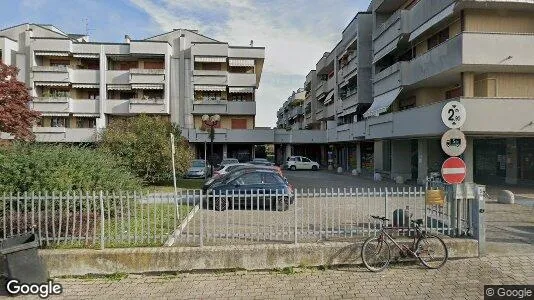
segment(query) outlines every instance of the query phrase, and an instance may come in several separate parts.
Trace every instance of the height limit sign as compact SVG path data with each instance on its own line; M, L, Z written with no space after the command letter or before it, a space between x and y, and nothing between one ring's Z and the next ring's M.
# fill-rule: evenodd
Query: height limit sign
M466 110L464 106L460 102L456 101L451 101L444 105L442 110L441 117L443 122L448 128L455 129L460 128L465 123L466 119Z

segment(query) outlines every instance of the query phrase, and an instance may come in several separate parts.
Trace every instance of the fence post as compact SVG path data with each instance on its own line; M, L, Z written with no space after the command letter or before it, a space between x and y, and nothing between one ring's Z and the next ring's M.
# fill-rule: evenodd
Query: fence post
M104 211L104 206L103 193L104 192L100 191L99 196L100 206L100 210L101 214L100 215L101 223L100 230L101 228L100 239L100 248L102 251L105 247L105 239L104 234L105 230L104 225L105 220L104 216L105 212Z
M296 188L294 194L294 243L297 244L298 244L298 239L297 234L298 230L297 225L298 224L297 219L298 216L297 211L297 195L298 193ZM288 201L290 201L289 198Z
M199 246L202 247L203 247L204 224L203 223L203 207L204 197L203 190L200 190L199 217L200 223L199 225L200 229ZM206 200L206 203L210 202L208 201L210 200ZM208 194L209 193L206 193L206 198Z
M388 189L386 186L385 190L384 207L384 217L387 218L388 218L387 210L388 194Z
M479 256L485 256L487 253L486 249L485 230L485 201L484 197L485 191L485 186L477 185L475 188L475 199L472 206L471 215L473 219L473 223L475 227L473 231L474 236L478 241L478 248Z

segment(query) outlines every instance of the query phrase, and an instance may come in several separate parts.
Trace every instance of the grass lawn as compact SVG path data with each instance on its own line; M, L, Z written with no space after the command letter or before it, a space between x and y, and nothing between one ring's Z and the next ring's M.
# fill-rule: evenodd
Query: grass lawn
M204 179L189 179L177 178L177 188L180 189L201 189L204 182ZM165 185L161 185L149 186L148 189L150 192L169 193L173 193L174 191L173 183L172 182L170 183Z

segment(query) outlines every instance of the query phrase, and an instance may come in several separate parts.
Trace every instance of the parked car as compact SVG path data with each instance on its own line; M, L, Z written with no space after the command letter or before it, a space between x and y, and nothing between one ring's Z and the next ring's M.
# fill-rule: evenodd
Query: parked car
M248 166L252 166L254 165L243 163L234 163L232 164L228 164L222 165L214 171L213 176L214 177L218 177L226 174L240 167Z
M264 158L254 158L254 159L249 162L249 163L253 164L264 165L273 165L275 164L271 162Z
M223 159L219 165L220 166L218 167L227 165L232 164L238 164L239 162L239 160L235 158L226 158L224 159Z
M217 181L208 187L206 191L207 199L206 205L208 209L212 208L216 210L224 210L228 208L238 207L242 206L261 209L275 209L281 211L286 211L293 202L293 188L284 177L272 170L262 169L246 169L236 172L230 173L221 180Z
M286 169L293 170L311 170L315 171L319 170L319 163L313 161L306 157L302 156L290 156L286 162L285 167Z
M199 159L195 159L194 161L193 159L191 166L187 171L184 176L184 178L201 178L210 177L211 168L209 164L206 164L205 160Z
M215 171L214 176L205 181L203 187L203 191L206 192L209 187L214 184L225 180L230 174L238 172L244 172L247 170L269 170L277 172L280 176L284 177L282 172L280 168L276 166L267 166L247 164L239 163L241 164L233 164L227 169L225 173L221 173L217 176Z

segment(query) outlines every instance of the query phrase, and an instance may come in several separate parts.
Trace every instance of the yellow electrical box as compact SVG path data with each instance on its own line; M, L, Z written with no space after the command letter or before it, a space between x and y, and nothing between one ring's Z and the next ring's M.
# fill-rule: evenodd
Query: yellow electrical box
M443 206L445 203L445 194L444 190L437 189L433 190L432 191L431 189L426 191L426 205L438 205Z

